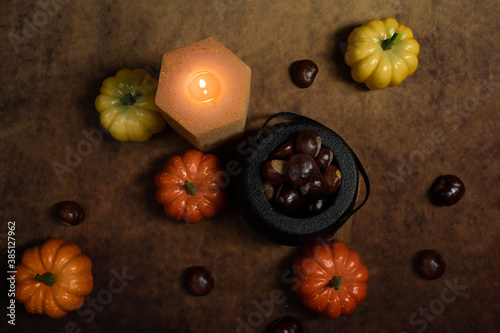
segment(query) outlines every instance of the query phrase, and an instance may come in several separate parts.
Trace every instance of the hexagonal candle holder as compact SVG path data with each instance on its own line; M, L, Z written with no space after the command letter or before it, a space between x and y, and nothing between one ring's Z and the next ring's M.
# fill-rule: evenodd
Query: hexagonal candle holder
M250 94L251 78L251 69L247 65L228 49L215 39L208 38L167 53L163 55L161 69L156 96L156 104L162 110L162 114L169 125L188 141L200 150L206 151L224 143L242 136L246 121Z

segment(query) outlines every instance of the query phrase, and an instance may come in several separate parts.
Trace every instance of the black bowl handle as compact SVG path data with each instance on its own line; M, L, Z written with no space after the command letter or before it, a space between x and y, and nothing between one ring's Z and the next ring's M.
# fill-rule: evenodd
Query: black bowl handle
M369 181L368 176L359 159L353 151L353 153L359 172L363 178L365 186L365 197L363 201L355 208L351 211L346 213L343 217L344 221L348 219L364 205L367 201L370 194L370 185ZM298 121L309 122L324 126L322 124L312 119L305 116L289 112L278 112L268 118L263 125L262 128L266 127L267 125L272 119L280 117L286 118L292 121Z

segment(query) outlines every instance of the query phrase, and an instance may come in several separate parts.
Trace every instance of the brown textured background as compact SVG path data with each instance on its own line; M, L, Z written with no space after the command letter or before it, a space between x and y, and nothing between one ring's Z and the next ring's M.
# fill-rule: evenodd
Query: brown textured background
M263 332L266 324L283 315L293 315L302 321L307 332L417 332L408 320L413 313L439 299L447 281L469 286L442 313L427 322L426 332L495 332L500 325L499 282L500 152L500 15L497 1L294 1L226 0L196 1L64 1L42 27L14 51L7 34L21 34L26 20L43 19L38 1L2 1L0 5L1 143L1 247L6 248L7 221L16 220L17 261L25 249L54 236L79 244L94 263L95 289L90 296L95 298L124 266L134 279L92 318L75 312L56 320L29 314L18 303L15 328L20 332L63 332L74 323L83 332L165 331L170 332L236 332L239 316L245 320L257 309L253 301L269 300L272 290L281 290L286 298L254 332ZM251 231L233 204L211 220L193 226L167 219L154 198L154 177L169 157L192 147L169 128L146 143L118 143L108 136L59 181L51 165L54 161L65 163L67 146L74 150L85 139L82 130L100 129L98 114L93 105L102 81L122 67L158 69L162 53L210 36L215 37L252 68L252 89L247 128L255 131L269 115L283 110L310 116L339 133L359 156L369 174L372 186L371 200L335 235L358 252L370 271L368 298L352 315L328 322L302 308L283 276L303 249L275 245ZM352 81L341 52L349 32L367 19L393 16L412 29L421 47L419 69L398 87L372 92ZM425 193L438 174L457 174L466 183L467 195L454 207L436 207L430 204ZM412 270L411 261L417 251L433 247L441 252L449 266L443 277L434 281L421 280ZM205 298L190 297L180 285L183 270L192 265L206 265L216 277L216 288ZM49 209L60 200L76 200L87 208L87 218L79 227L68 228L56 223ZM312 58L321 69L312 88L300 90L289 80L288 67L295 59ZM3 278L0 329L12 331L5 314L7 287ZM390 188L383 174L402 174L401 181ZM402 164L419 157L425 156L419 165L405 171ZM442 135L439 143L430 146L435 131ZM2 256L2 273L7 270Z

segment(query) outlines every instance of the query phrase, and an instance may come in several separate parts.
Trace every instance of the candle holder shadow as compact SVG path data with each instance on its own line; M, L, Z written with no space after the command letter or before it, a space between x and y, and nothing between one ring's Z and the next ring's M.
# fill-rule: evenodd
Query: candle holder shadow
M364 205L369 195L369 183L367 175L357 157L348 145L338 134L321 124L303 116L287 113L279 113L269 119L281 116L295 119L294 121L281 123L270 127L263 127L255 139L255 148L246 161L242 179L243 192L246 197L241 208L247 222L258 232L270 240L279 244L293 246L310 245L320 240L330 238L349 218L353 214ZM322 144L332 151L342 176L341 184L336 196L322 212L310 217L293 217L285 215L273 207L265 195L262 186L263 179L261 173L262 166L267 159L269 154L277 147L288 140L296 137L302 130L315 130L322 139ZM359 173L363 177L366 188L364 201L354 208L358 193Z

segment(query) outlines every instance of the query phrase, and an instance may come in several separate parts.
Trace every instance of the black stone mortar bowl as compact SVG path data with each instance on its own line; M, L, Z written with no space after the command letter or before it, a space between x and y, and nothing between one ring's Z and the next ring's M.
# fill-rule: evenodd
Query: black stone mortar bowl
M369 183L367 175L357 157L348 145L338 134L321 124L309 118L291 113L283 112L271 116L266 122L254 140L256 144L252 152L246 161L242 179L246 200L243 200L242 210L246 220L252 228L270 240L282 245L297 246L311 245L321 240L328 239L359 209L364 205L369 195ZM342 176L340 187L335 198L322 212L310 217L292 217L284 214L274 208L266 197L262 186L263 178L261 174L261 169L269 154L276 148L290 139L295 138L302 130L315 130L322 139L323 146L327 147L332 151ZM363 177L366 188L366 194L363 202L354 208L358 194L359 174ZM292 120L269 127L265 126L270 120L278 117L284 117Z

